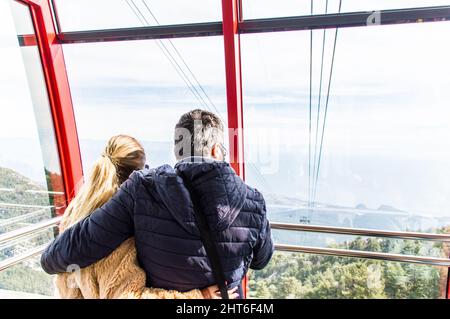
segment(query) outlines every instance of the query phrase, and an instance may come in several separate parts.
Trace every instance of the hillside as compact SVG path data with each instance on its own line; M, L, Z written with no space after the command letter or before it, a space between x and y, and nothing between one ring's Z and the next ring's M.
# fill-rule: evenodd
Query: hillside
M24 204L27 205L49 205L49 200L47 195L29 192L30 190L39 191L47 191L44 187L32 181L26 177L11 169L0 167L0 203ZM6 216L2 216L0 211L0 218L4 218Z
M311 299L323 298L340 299L364 299L368 298L381 299L426 299L445 298L445 291L448 268L441 267L367 259L347 258L309 254L276 252L268 266L260 271L251 271L249 276L250 298L272 298L281 299L288 298ZM434 253L432 248L426 249L421 242L394 241L387 239L367 239L357 238L345 245L352 249L381 252L388 252L397 251L402 254L415 254L419 251L424 255L430 255ZM445 257L441 247L433 247L440 250ZM345 248L343 245L337 248Z
M45 188L22 175L11 169L0 167L0 234L8 232L52 217L54 213L50 207L50 200ZM49 295L53 295L52 282L52 277L44 273L41 269L37 258L34 258L0 272L0 290L3 289L3 293L9 295L8 291L13 291ZM25 238L22 240L11 242L0 247L0 261L16 256L32 248L47 244L54 236L53 229L47 229L36 234Z

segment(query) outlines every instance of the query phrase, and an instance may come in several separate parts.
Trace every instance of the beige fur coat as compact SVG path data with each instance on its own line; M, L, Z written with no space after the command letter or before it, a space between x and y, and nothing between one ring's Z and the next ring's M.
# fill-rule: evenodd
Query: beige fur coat
M176 291L145 287L146 279L145 273L138 265L134 239L130 238L109 255L96 263L77 272L60 274L56 276L56 293L58 297L66 299L119 299L123 298L134 299L202 299L203 297L200 290L193 290L183 293Z

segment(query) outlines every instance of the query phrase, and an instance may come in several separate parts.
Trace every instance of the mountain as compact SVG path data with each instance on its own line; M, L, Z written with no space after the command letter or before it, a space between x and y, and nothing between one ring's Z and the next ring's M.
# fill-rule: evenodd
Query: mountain
M49 206L49 199L47 194L40 192L45 192L46 188L13 170L8 168L0 167L0 203L27 205L42 205ZM0 211L0 218L4 217Z
M9 168L0 167L0 188L10 188L17 189L23 187L24 189L41 190L45 190L42 186L32 181L28 178L13 170Z
M50 204L50 199L44 187L11 169L0 167L0 234L9 231L49 218L53 217L53 211Z
M8 232L53 217L53 211L50 205L50 200L45 187L12 169L0 167L0 234ZM40 297L40 295L53 295L53 290L52 277L47 275L40 269L39 260L35 258L32 258L0 272L0 294L11 296L15 294L23 298L22 292L34 293L33 297ZM55 237L52 229L46 229L35 234L24 238L20 240L11 241L0 246L0 261L16 256L39 246L46 244ZM46 174L51 177L53 174Z
M376 210L383 211L400 212L405 212L392 206L386 205L382 205Z
M308 203L297 198L285 196L278 196L275 194L265 194L267 210L269 220L273 222L292 223L300 223L318 225L370 229L374 229L396 231L410 231L435 233L445 228L450 226L450 216L440 217L418 215L400 210L394 207L386 205L382 205L376 209L369 209L365 204L359 204L355 207L350 207L331 205L324 203L316 203L316 206L312 209L308 207ZM274 230L273 233L274 238L277 242L285 244L319 246L327 246L331 244L341 244L353 240L355 236L287 231Z

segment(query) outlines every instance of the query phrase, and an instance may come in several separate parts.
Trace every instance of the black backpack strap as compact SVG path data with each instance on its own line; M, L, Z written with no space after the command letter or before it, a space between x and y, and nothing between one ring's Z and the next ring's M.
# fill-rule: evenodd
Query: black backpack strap
M221 295L222 299L229 299L228 290L224 273L217 250L217 248L212 238L208 222L205 215L199 210L198 199L189 182L185 177L182 172L178 171L179 175L183 179L184 183L190 194L193 205L194 214L198 225L202 241L209 259L211 263L213 275L220 290Z

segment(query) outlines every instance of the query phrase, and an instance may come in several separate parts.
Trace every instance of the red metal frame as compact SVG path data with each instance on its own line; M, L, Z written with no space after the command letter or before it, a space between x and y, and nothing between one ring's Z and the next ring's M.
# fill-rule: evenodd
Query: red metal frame
M51 7L49 0L15 0L29 6L33 23L35 28L36 38L41 58L49 99L57 143L64 186L66 204L70 201L75 194L77 184L82 180L83 176L81 157L75 120L70 90L61 43L59 43L57 36L57 32L54 25ZM58 211L59 215L64 212Z
M33 34L29 35L23 35L19 36L19 41L20 45L25 46L37 46L37 40L35 35Z
M447 273L447 280L446 299L450 299L450 268L449 266Z
M238 24L240 20L239 10L240 4L240 0L222 0L223 24L223 33L225 56L226 87L227 93L228 126L230 130L230 163L237 173L244 179L244 163L243 140L243 113L242 90L241 64L240 37L238 30Z
M240 38L238 26L241 19L241 0L222 0L223 30L223 35L225 55L226 88L227 94L227 104L229 137L230 159L231 165L238 175L245 179L243 127L243 110L242 87L241 64ZM243 281L243 288L244 296L247 297L247 276Z
M36 31L36 38L41 56L49 97L60 159L67 203L74 197L77 183L82 180L83 174L77 133L70 91L61 44L58 40L49 0L15 0L29 6ZM240 37L238 28L242 12L241 0L222 0L223 28L227 97L228 123L229 128L233 130L230 135L230 161L237 174L245 178L243 135L243 110L241 64ZM244 295L247 296L247 278L243 280ZM447 286L447 299L450 294L450 275ZM29 45L33 44L31 39L25 39Z

